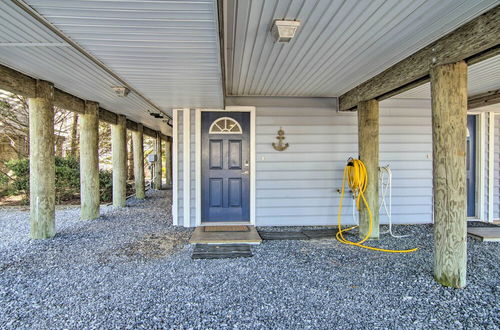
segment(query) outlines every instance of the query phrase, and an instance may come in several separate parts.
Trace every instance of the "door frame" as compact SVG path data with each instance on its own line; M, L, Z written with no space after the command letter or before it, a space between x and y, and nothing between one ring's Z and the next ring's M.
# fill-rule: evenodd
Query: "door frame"
M256 193L256 151L255 147L256 143L256 108L251 106L228 106L223 109L205 109L197 108L195 114L195 197L196 209L195 213L196 223L196 227L208 225L212 226L217 225L237 225L246 224L255 225L256 221L255 207ZM239 222L210 222L202 223L201 218L201 193L202 189L201 170L201 134L201 112L250 112L250 141L249 145L250 149L250 203L249 207L250 211L250 217L249 221Z

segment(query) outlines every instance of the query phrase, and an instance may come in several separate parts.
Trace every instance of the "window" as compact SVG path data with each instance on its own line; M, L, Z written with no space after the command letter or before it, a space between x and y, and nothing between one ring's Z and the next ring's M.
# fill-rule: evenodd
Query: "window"
M242 134L242 130L241 127L238 122L237 122L233 119L228 117L224 117L218 119L214 121L210 127L209 132L209 134Z

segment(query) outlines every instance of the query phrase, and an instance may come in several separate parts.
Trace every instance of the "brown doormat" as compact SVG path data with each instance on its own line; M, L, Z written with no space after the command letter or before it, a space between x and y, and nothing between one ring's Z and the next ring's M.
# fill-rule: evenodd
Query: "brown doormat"
M249 230L248 226L205 226L204 229L205 232L248 232Z

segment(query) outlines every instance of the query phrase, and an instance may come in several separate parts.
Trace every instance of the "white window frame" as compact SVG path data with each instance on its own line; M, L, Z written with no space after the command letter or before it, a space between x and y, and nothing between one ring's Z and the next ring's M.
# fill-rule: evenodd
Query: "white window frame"
M210 126L208 134L243 134L243 131L241 126L237 121L232 118L228 117L222 117L215 120L214 121ZM217 123L223 120L229 120L235 123L239 130L238 132L226 131L222 131L222 129ZM221 129L221 131L219 132L212 132L213 129L215 125Z

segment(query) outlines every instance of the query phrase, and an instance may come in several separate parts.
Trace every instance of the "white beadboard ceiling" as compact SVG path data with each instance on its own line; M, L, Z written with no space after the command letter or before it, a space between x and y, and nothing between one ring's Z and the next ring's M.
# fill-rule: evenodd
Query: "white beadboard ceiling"
M21 9L11 1L0 1L0 63L41 79L52 81L59 88L85 99L97 101L106 109L127 115L131 119L169 134L170 130L162 120L151 117L148 112L156 110L146 99L165 112L178 107L219 108L223 106L222 78L218 34L217 0L24 0L39 14L138 91L125 98L116 97L110 86L122 85L115 78ZM229 95L333 97L340 95L377 74L423 47L498 4L497 0L294 0L224 0L224 18L226 88ZM488 90L499 87L498 57L471 67L470 92ZM288 44L275 44L269 30L275 18L299 19L301 23L297 36Z
M221 108L223 103L216 0L153 1L149 0L25 0L26 3L68 37L82 47L159 108L169 113L173 107L204 107ZM10 1L0 1L0 63L40 79L50 80L59 88L82 98L96 101L109 110L125 114L130 118L166 133L171 132L165 123L147 113L155 108L134 92L125 98L116 97L110 87L121 84L110 75Z
M225 25L226 88L229 95L332 97L339 96L472 19L499 4L497 0L360 0L225 0ZM281 18L301 20L301 25L294 39L289 44L275 43L270 32L272 21Z
M468 71L468 95L471 96L499 89L500 87L500 55L469 66ZM395 98L406 98L427 99L431 99L430 84L427 83L397 95Z

